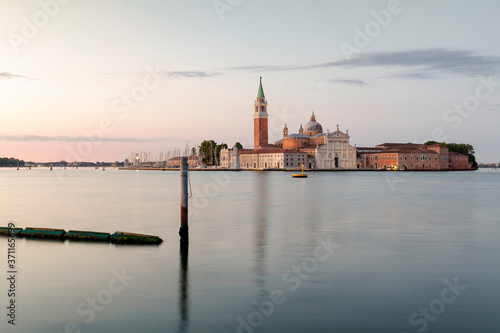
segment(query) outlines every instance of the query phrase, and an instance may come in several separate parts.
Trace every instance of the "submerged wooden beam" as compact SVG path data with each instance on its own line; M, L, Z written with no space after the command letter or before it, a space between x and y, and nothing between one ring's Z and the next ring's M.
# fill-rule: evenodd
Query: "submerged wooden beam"
M20 232L20 237L40 238L61 239L65 233L66 232L62 229L40 228L34 228L28 227L30 228L26 228Z
M90 231L83 231L71 230L66 233L65 232L64 238L67 239L71 240L92 241L102 241L106 242L109 241L110 237L110 233L105 233Z
M116 243L139 244L160 244L163 240L157 236L148 235L135 233L132 233L117 231L109 238L112 243Z
M63 229L41 228L35 228L31 227L23 229L21 228L16 228L0 227L0 236L11 236L11 232L14 231L15 236L20 237L46 239L75 240L94 242L109 242L119 244L140 244L144 245L153 244L159 244L164 241L158 236L135 233L124 232L118 231L113 234L91 231L87 231L71 230L67 232Z
M3 236L10 236L10 234L13 230L13 233L17 236L19 236L19 233L24 229L20 228L14 228L4 227L0 227L0 235Z

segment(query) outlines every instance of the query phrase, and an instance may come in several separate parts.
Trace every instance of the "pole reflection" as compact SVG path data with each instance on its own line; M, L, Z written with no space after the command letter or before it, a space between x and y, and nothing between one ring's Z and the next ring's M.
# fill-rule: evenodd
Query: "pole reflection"
M178 333L183 333L188 331L189 321L189 287L188 264L188 259L189 243L180 241L180 251L179 282L179 296L178 300L179 312Z

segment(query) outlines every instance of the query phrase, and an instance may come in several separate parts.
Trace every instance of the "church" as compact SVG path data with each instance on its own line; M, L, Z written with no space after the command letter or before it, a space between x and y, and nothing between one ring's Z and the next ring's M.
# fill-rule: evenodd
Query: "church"
M344 132L340 131L338 123L335 131L325 133L321 124L316 121L316 117L313 111L309 122L299 128L298 133L289 134L286 123L283 128L283 138L273 143L268 143L268 122L267 103L262 84L262 77L260 80L258 91L254 106L254 149L221 149L220 161L221 167L232 169L297 169L303 166L307 169L320 169L327 170L356 169L356 148L350 145L348 130Z

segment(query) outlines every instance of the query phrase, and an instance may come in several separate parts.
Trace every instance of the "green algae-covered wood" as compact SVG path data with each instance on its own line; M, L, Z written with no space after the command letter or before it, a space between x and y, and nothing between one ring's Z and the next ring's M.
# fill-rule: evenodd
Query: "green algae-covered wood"
M130 233L117 231L109 238L112 243L127 244L160 244L163 240L157 236L147 235L134 233Z
M67 239L71 240L92 241L101 241L105 242L109 241L110 237L110 233L106 233L90 231L86 231L70 230L64 234L64 238Z
M19 236L20 232L24 229L20 228L16 228L0 227L0 236L10 236L11 231L13 231L16 236Z
M61 229L41 228L26 228L20 232L20 237L37 238L58 239L62 239L65 233L65 230Z

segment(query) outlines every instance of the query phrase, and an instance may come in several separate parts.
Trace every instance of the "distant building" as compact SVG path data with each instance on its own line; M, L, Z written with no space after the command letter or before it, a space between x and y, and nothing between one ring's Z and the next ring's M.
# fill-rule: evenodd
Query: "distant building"
M180 156L176 157L171 158L165 162L165 167L168 168L180 168L181 158ZM189 156L188 155L188 160L189 168L194 168L200 165L201 164L199 160L201 159L196 156L191 156L193 155Z
M337 124L337 131L324 133L322 125L317 122L313 111L310 121L304 127L300 126L299 133L289 135L286 123L283 130L283 138L270 145L268 141L268 122L267 103L262 85L261 79L254 107L254 149L223 149L220 156L221 166L234 169L296 169L302 166L309 169L356 169L356 148L349 145L349 138L348 131L344 132L340 131Z
M468 156L453 152L449 152L448 148L439 144L429 145L406 143L386 143L373 147L357 147L357 164L359 169L370 169L374 170L389 169L396 167L401 170L472 170L471 164L468 159Z
M133 164L134 167L140 167L141 165L140 158L138 154L136 154Z

